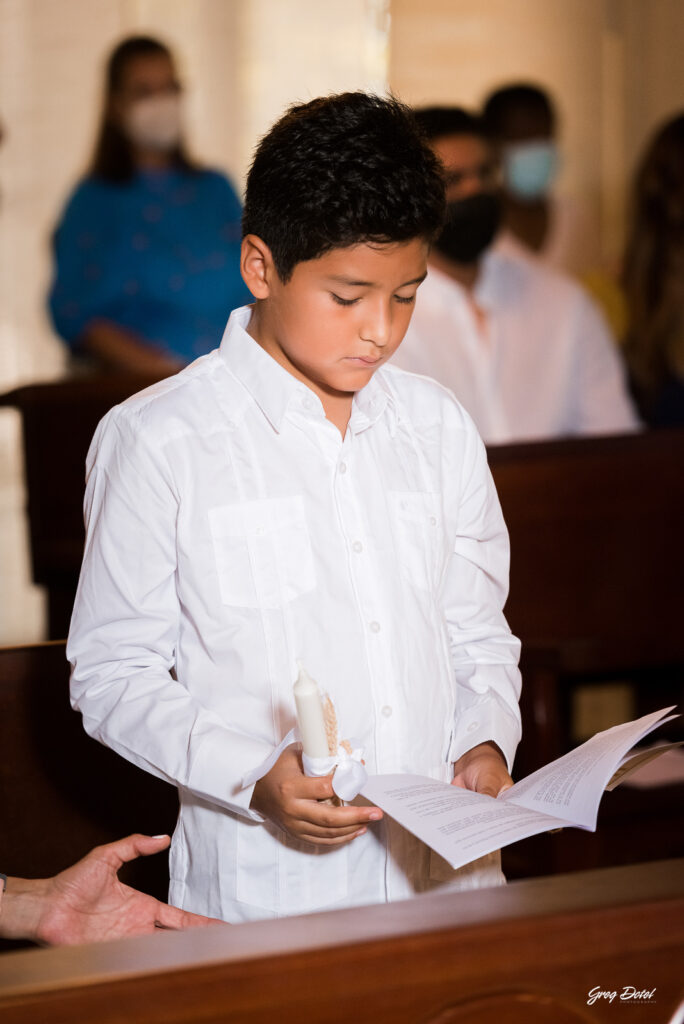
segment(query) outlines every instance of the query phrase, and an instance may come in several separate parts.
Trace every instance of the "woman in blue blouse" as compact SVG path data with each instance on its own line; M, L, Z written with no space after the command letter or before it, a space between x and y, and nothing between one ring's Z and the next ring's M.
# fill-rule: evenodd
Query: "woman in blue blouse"
M75 352L91 356L97 364L122 371L164 376L218 345L230 311L251 299L239 273L241 207L232 186L222 173L195 167L184 150L181 133L179 85L170 50L152 38L136 37L125 40L112 53L108 63L103 117L91 169L70 197L55 235L55 275L49 302L55 328Z

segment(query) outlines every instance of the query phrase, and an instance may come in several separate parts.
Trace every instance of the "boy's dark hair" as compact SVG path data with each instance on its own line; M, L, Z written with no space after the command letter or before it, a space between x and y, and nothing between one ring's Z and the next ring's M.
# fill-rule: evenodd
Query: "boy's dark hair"
M319 98L305 104L292 106L260 141L248 176L243 217L243 235L255 234L269 246L280 279L287 283L297 263L314 259L331 250L368 242L379 244L408 241L418 237L431 241L441 228L445 206L441 167L419 132L410 109L393 98L384 98L359 91Z
M495 136L505 134L511 119L520 112L534 116L548 123L549 131L553 132L555 128L556 116L554 105L549 95L544 89L529 83L517 83L497 89L491 93L485 101L483 109L483 117L489 131Z
M422 133L427 140L432 141L438 138L450 135L469 135L488 140L488 132L482 118L460 107L433 106L416 109L415 114L415 119Z

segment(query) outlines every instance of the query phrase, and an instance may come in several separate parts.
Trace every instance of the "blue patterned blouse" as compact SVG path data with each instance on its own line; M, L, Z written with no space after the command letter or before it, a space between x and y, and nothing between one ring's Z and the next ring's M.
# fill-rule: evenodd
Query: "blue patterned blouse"
M175 170L140 172L130 181L119 185L91 178L81 181L70 198L55 234L55 275L48 302L56 330L76 351L90 320L107 319L186 363L218 346L231 310L252 300L239 272L241 205L228 179L219 172L206 170L195 172Z

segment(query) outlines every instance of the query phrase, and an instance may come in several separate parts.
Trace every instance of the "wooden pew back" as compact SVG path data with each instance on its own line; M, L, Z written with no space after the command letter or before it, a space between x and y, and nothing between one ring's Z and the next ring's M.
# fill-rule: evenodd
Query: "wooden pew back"
M512 629L522 640L523 693L522 697L523 739L516 758L516 774L519 778L561 755L572 745L572 695L574 687L614 679L631 681L635 698L635 716L678 702L684 711L684 529L684 430L599 439L567 441L490 449L489 458L511 541L510 597L505 610ZM503 852L508 876L647 860L684 854L680 807L684 785L641 791L622 787L602 800L597 834L568 830L558 836L536 836ZM671 739L681 739L682 724L674 724Z
M448 895L434 894L388 906L362 907L311 916L155 935L96 946L9 954L0 960L0 1016L5 1024L117 1023L125 1019L141 1024L223 1024L229 1020L246 1024L303 1024L592 1024L626 1019L637 1024L669 1021L683 995L681 957L684 946L684 861L663 864L657 873L646 867L593 872L568 878L538 879L505 887ZM619 1000L626 986L645 993L640 1002ZM616 992L613 1003L601 998L588 1005L591 991Z
M557 650L568 667L576 671L643 667L684 662L684 632L681 621L684 592L684 430L651 432L639 435L552 442L489 449L489 460L512 543L510 593L506 611L511 627L527 648Z
M84 539L82 506L85 481L85 458L97 424L110 408L151 383L151 379L112 374L108 376L92 375L21 387L0 397L0 406L17 408L22 416L24 458L27 486L33 581L45 586L48 593L49 639L66 638L80 568Z
M177 790L139 769L89 737L82 728L81 715L71 709L68 695L69 669L63 642L42 645L0 649L0 786L2 814L0 833L0 864L4 873L26 877L47 877L75 862L94 846L136 832L159 835L173 830L177 814ZM165 900L169 884L166 854L133 862L125 871L126 882Z

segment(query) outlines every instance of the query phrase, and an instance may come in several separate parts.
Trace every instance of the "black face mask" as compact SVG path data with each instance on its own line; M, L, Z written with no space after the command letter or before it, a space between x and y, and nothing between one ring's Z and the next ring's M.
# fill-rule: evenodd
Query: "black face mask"
M461 264L473 264L490 244L496 234L501 222L501 205L498 195L488 192L482 192L463 199L452 201L447 204L447 218L444 228L434 243L435 248L454 261Z

